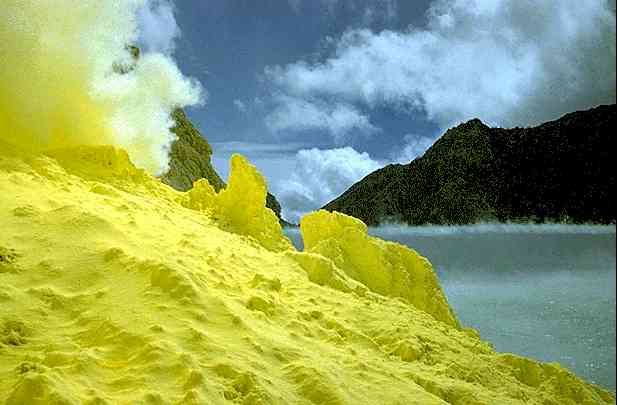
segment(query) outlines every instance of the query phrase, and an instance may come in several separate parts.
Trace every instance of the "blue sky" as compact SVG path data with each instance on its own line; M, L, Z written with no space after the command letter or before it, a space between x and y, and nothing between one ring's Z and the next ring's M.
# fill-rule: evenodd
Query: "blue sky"
M211 142L283 143L289 145L325 148L349 145L360 151L370 152L378 158L387 158L399 146L403 137L413 128L424 133L434 133L439 129L426 120L423 114L400 114L388 108L372 112L372 124L381 129L380 136L347 134L345 141L337 142L324 128L309 128L301 130L273 130L266 125L272 89L264 71L272 66L283 66L301 60L319 59L329 46L328 41L338 38L348 29L370 27L376 30L389 29L403 29L410 24L419 25L425 24L428 2L402 2L403 9L392 9L398 2L352 1L348 2L320 1L298 3L283 1L219 1L177 2L176 7L176 18L183 33L177 41L175 56L183 72L200 80L210 95L205 108L190 109L190 116L203 131ZM290 153L287 146L282 147Z
M408 162L431 145L432 141L450 126L476 117L493 126L529 126L558 117L567 112L616 101L615 4L604 0L536 2L529 0L436 0L432 1L386 0L209 0L175 1L151 0L141 17L142 47L172 54L184 74L198 80L207 93L206 104L188 109L189 116L214 147L214 163L220 174L227 177L227 161L233 152L243 153L265 174L271 189L279 199L289 220L297 221L302 213L318 208L374 169L392 162Z

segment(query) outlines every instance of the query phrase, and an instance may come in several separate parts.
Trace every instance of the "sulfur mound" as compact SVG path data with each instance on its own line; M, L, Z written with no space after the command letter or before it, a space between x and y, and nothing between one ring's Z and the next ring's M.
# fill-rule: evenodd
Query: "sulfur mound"
M378 239L367 235L367 227L361 220L343 214L321 210L304 216L301 221L300 228L304 243L305 251L318 254L332 260L336 267L340 268L349 276L367 286L372 291L386 296L399 297L447 324L458 327L458 322L447 301L429 262L414 251L399 244Z
M231 157L229 184L217 194L207 180L203 179L197 181L192 189L188 191L181 203L187 207L208 212L215 218L220 220L222 226L229 231L239 234L254 237L266 248L273 251L280 251L292 249L291 242L283 235L280 223L274 212L266 207L267 191L266 181L256 168L247 161L243 156L236 154Z
M319 212L306 217L301 225L307 252L298 252L289 246L273 213L264 207L266 189L262 176L242 157L234 156L228 189L217 194L206 181L198 182L188 194L176 191L134 166L123 151L108 147L80 147L21 157L0 148L0 404L8 404L381 404L608 404L614 401L613 395L580 379L557 364L544 364L509 354L498 354L475 334L459 328L427 261L403 247L368 237L363 225L346 216Z

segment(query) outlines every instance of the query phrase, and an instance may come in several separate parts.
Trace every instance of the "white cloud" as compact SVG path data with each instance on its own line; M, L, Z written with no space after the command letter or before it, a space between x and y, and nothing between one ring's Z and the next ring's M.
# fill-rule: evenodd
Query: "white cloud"
M292 222L298 223L301 216L308 212L319 208L342 193L354 183L373 171L383 166L381 162L375 161L366 153L360 153L350 147L322 150L316 148L297 151L295 169L289 174L289 178L278 182L275 186L274 192L283 207L282 216Z
M175 47L175 40L180 36L181 32L174 15L174 8L172 3L167 0L146 0L142 6L138 11L137 16L140 31L139 40L140 47L147 52L159 52L168 55L173 54Z
M423 155L432 145L435 141L435 139L431 137L422 136L411 134L404 135L404 144L403 148L394 153L392 161L401 164L407 164L416 158Z
M427 29L401 32L387 30L377 33L365 29L349 31L342 36L330 57L321 63L311 64L301 61L287 66L268 68L265 73L281 92L292 99L342 103L349 106L361 104L371 107L386 105L425 111L428 117L444 127L477 116L487 123L505 126L530 125L555 118L566 112L588 108L601 103L614 103L616 99L616 16L606 0L540 2L529 0L437 0L430 6ZM302 115L289 114L289 127L292 121L302 120Z
M288 131L292 132L314 130L324 130L331 134L337 144L342 144L353 130L356 135L370 135L380 131L368 120L370 119L353 106L343 103L314 102L300 98L281 95L275 98L276 108L265 119L266 124L271 130L279 132Z

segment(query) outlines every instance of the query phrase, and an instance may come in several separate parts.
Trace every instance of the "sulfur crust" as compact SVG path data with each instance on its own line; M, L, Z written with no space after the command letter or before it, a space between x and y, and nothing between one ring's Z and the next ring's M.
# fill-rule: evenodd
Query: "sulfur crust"
M187 194L175 191L131 163L126 152L107 146L82 146L48 151L44 154L21 155L14 149L0 148L0 403L13 404L452 404L586 404L614 403L613 395L574 376L558 364L545 364L495 351L473 331L461 329L427 261L408 248L369 237L362 223L343 215L318 212L304 218L300 228L308 251L297 253L283 234L274 214L263 206L267 188L261 175L241 156L232 157L229 188L217 194L203 179Z

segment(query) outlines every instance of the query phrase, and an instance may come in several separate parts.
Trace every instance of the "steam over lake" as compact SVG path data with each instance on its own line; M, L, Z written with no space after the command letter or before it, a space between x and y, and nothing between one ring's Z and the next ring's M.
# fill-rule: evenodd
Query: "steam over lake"
M556 361L590 381L616 391L616 226L532 225L488 225L450 227L437 226L419 227L391 226L369 229L372 235L407 245L431 261L440 279L449 301L463 324L478 329L483 339L491 342L498 351L510 352L548 362ZM289 228L286 233L298 248L303 248L298 230Z

